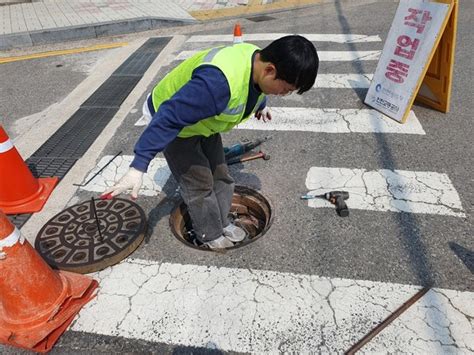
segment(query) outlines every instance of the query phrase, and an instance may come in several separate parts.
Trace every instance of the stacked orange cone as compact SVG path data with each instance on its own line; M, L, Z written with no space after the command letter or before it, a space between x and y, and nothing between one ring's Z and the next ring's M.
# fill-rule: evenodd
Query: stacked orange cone
M235 44L238 43L243 43L242 33L241 28L239 23L237 23L234 27L233 43Z
M50 350L83 306L95 296L95 290L98 286L98 282L86 276L61 271L57 272L52 270L0 209L0 343L24 348L38 352L46 352Z
M31 172L16 149L1 125L0 126L0 170L2 174L0 181L0 208L7 214L16 214L37 212L41 210L58 181L57 177L35 179Z

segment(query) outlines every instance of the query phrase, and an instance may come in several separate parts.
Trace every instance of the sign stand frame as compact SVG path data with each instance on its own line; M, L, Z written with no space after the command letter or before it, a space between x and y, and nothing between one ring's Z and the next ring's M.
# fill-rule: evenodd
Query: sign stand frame
M457 21L459 4L457 0L437 0L434 2L446 3L450 5L450 9L443 25L442 35L434 48L436 49L430 55L429 65L424 74L422 83L416 90L417 94L414 101L422 103L439 111L446 113L449 111L450 104L453 73L457 27Z

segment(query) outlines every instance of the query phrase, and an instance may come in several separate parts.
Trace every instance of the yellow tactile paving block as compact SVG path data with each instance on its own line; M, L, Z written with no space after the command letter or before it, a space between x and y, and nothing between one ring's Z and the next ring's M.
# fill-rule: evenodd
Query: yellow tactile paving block
M127 42L119 42L115 43L103 44L87 47L78 48L62 50L50 51L20 56L4 57L0 59L0 64L32 59L42 58L56 56L86 52L91 51L95 51L99 50L116 48L124 46L128 44Z
M199 20L205 21L223 17L234 17L244 15L255 14L268 11L296 8L313 4L321 3L324 0L284 0L263 5L262 0L249 0L248 5L229 8L191 11L190 15Z

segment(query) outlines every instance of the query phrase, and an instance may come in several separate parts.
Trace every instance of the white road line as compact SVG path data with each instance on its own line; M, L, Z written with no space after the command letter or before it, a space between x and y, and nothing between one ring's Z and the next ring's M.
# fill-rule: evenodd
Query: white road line
M358 74L350 73L348 74L318 74L316 81L313 87L318 88L340 88L363 89L368 89L370 86L373 77L373 73L365 74ZM194 51L184 51L179 53L175 60L183 60L188 58L197 52Z
M320 61L324 62L329 61L374 61L379 59L381 51L318 51L318 56ZM199 52L199 50L186 50L181 52L176 56L175 60L183 60L187 59L191 57L195 54Z
M185 265L130 259L93 275L99 279L100 288L97 298L87 304L73 324L71 330L178 345L200 347L241 352L305 352L342 353L418 291L419 286L321 277L309 275L247 269L218 268L211 266ZM454 343L463 351L470 340L469 306L473 299L472 293L435 289L432 295L421 299L415 312L409 317L391 327L414 329L410 335L416 339L416 345L433 353L442 353ZM408 342L401 342L398 329L386 333L381 342L376 337L369 345L395 353L414 347Z
M273 120L265 122L252 118L235 128L242 129L286 131L301 131L314 132L337 133L390 133L426 135L413 110L410 115L405 124L401 124L374 110L370 109L319 109L292 107L270 107Z
M332 190L342 190L350 192L350 197L346 202L349 208L367 210L447 215L459 217L465 217L459 196L447 174L432 172L423 172L381 169L374 171L367 171L363 169L332 168L322 167L311 167L307 174L306 181L306 187L310 190L309 194L316 195ZM321 199L308 199L308 205L315 208L326 207L335 208L330 203Z
M340 88L363 89L369 89L373 76L373 74L318 74L313 88Z
M413 353L436 354L473 354L474 348L473 325L472 317L474 313L474 292L463 292L461 298L459 291L432 289L418 302L413 305L406 311L390 326L385 329L373 340L362 349L367 353L375 354L390 353L406 353L409 347ZM386 344L392 344L396 338L396 344L406 344L405 349L391 347L387 348ZM452 338L450 333L445 330L448 326L456 332ZM471 320L470 325L466 320L465 315L470 315ZM419 329L424 329L423 335L420 339ZM458 336L463 334L467 336Z
M347 43L381 42L381 38L377 35L368 35L346 34L299 34L302 36L313 42L324 42ZM242 35L245 42L260 41L272 41L287 35L292 35L289 33L251 33ZM196 35L190 37L186 42L233 42L233 35Z
M131 162L133 160L133 156L129 155L122 155L117 157L99 174L85 186L80 188L84 190L102 193L103 192L114 185L128 170ZM161 158L156 158L151 161L147 174L144 174L142 187L139 192L139 195L150 196L155 196L159 194L167 181L171 174L169 168L165 159ZM84 181L88 181L93 175L110 161L114 157L111 155L109 155L102 157L98 164L88 175Z
M279 107L270 108L274 119L268 122L259 121L253 118L235 128L240 129L290 131L299 131L333 133L391 133L424 135L425 133L415 114L411 110L409 118L405 124L401 124L372 109L322 109ZM118 179L126 173L133 158L131 155L123 155L118 157L89 183L81 189L100 193L113 186ZM159 194L171 174L165 159L156 158L151 161L148 173L144 175L143 187L140 191L140 195L149 196L155 196ZM87 181L114 156L109 155L103 157L92 171L88 175L83 181Z
M375 51L318 51L318 56L320 61L374 61L379 59L382 50L377 50Z

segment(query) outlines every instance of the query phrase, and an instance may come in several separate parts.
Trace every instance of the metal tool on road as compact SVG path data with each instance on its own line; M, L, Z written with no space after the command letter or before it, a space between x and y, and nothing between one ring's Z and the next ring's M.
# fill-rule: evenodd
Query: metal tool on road
M305 195L301 196L301 199L306 200L317 198L325 199L336 206L336 211L340 217L345 217L349 216L349 211L347 206L345 200L349 199L349 192L345 191L333 191L319 195Z
M233 145L229 147L224 147L224 151L226 160L228 160L231 158L239 156L246 153L262 144L264 142L272 138L270 137L272 136L268 136L261 139L257 139L257 140L244 143L238 143Z
M348 350L343 354L348 355L354 355L358 351L391 323L395 320L402 314L411 306L424 296L432 287L431 285L424 287L420 290L385 319Z
M101 242L103 242L103 236L101 230L100 222L98 217L95 205L95 200L92 196L91 199L91 203L92 209L94 213L95 221L96 221L97 231L99 232L99 236L98 240Z
M83 184L79 184L73 183L73 186L77 186L82 187L87 185L88 184L98 175L116 158L123 153L120 151L111 159L99 170L89 179Z
M227 159L227 164L230 165L241 163L248 161L262 158L264 160L268 160L270 159L270 155L266 154L261 151L260 152L251 154L247 154L240 156L234 157L228 160Z

